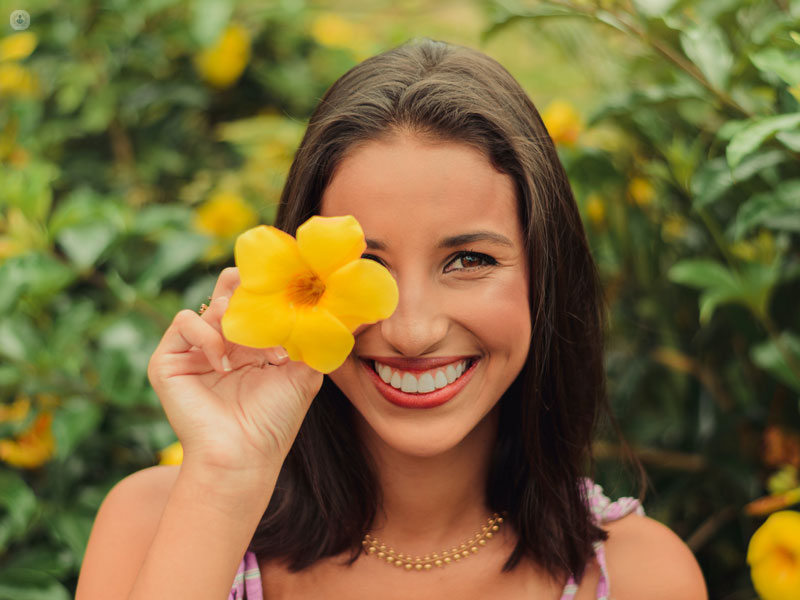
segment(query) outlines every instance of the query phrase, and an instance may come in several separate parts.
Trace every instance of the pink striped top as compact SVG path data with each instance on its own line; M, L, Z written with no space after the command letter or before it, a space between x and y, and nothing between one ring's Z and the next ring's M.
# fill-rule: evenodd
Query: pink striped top
M582 479L593 516L598 524L602 524L619 519L630 513L645 515L644 509L636 498L623 497L613 502L603 494L603 489L589 478ZM227 600L265 600L261 583L261 576L255 553L248 551L241 562ZM594 545L595 554L601 573L596 590L596 600L608 600L610 595L610 580L606 562L604 545L602 541L596 541ZM570 576L562 593L561 600L572 600L579 589L574 576Z

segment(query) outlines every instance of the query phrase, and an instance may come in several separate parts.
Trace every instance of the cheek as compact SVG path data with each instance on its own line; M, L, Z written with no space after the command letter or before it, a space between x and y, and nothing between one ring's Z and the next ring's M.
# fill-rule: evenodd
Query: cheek
M530 342L531 325L527 283L521 273L493 282L493 285L477 286L468 293L461 293L458 302L463 324L476 334L487 347L513 354L523 347L526 353Z

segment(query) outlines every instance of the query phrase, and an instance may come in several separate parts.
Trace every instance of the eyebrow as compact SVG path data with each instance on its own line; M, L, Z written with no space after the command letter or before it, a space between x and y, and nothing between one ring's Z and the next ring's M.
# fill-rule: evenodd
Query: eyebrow
M438 248L451 248L479 241L488 241L512 248L514 247L513 242L506 237L496 232L482 230L474 232L460 234L442 239L438 244ZM387 248L386 244L378 240L367 238L365 239L368 248L385 251Z

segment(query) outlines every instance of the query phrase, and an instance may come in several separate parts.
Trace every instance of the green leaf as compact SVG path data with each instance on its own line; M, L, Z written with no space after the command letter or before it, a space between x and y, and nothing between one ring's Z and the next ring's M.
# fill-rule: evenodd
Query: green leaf
M34 493L17 473L5 468L0 468L0 507L5 509L5 513L0 520L0 554L7 546L8 542L12 541L25 532L29 524L34 518L36 511L36 498Z
M191 232L174 232L162 240L157 251L150 264L138 279L136 286L145 296L153 296L159 292L163 281L184 271L200 258L206 250L210 241L209 237Z
M728 233L734 240L739 240L755 226L762 225L775 229L800 232L800 178L783 182L773 192L766 192L757 194L741 205L732 224L729 228Z
M33 325L29 317L23 314L0 316L0 356L15 361L32 361L42 347L43 343L41 334Z
M775 47L770 47L750 56L752 62L758 69L764 72L773 73L777 75L791 86L800 83L800 58L796 55L791 57L786 53Z
M754 363L763 369L768 371L781 381L796 391L800 393L800 377L791 370L783 355L773 340L769 339L751 349L750 356ZM789 332L784 332L779 336L785 348L800 362L800 338Z
M0 600L70 600L71 596L69 592L54 576L47 572L39 569L13 568L0 569Z
M197 0L190 5L192 10L191 32L196 41L202 46L209 46L215 43L228 23L233 10L232 2L228 0Z
M74 556L80 559L83 555L87 546L94 518L87 512L78 512L74 509L59 509L57 513L49 513L46 520L49 524L56 539L70 549Z
M657 17L668 14L677 2L677 0L634 0L633 3L638 13L650 18Z
M110 245L115 237L116 233L110 225L105 223L85 223L69 228L63 229L56 240L75 266L81 269L89 267L96 263L98 258Z
M700 315L700 322L705 323L709 321L717 307L722 304L737 303L745 306L758 316L766 314L767 306L772 292L780 277L780 264L777 260L773 265L753 264L744 266L740 272L735 272L715 261L706 259L680 261L668 271L668 276L671 281L703 290L699 299Z
M749 124L733 136L726 149L726 154L729 165L734 168L741 162L744 157L754 151L768 138L778 132L792 130L800 125L800 113L791 113L767 117L762 117L751 120Z
M55 439L56 459L64 460L70 456L78 445L85 439L96 432L97 427L102 418L102 410L98 405L87 399L73 397L64 403L55 414L52 425L53 432Z
M688 286L702 289L709 288L728 289L732 290L739 289L739 281L734 273L716 261L708 259L693 259L682 261L673 265L668 272L668 277L671 281Z
M745 158L735 169L731 169L726 160L722 157L707 161L696 171L692 180L693 208L702 208L714 202L733 186L744 182L765 170L780 164L789 159L788 155L783 151L777 149L751 155Z
M800 152L800 130L796 130L794 131L785 131L777 133L775 137L779 141L792 151L796 152Z
M30 252L7 259L0 264L0 313L6 312L12 309L23 294L28 299L48 298L65 288L75 280L76 274L69 268L48 254L37 252Z
M69 575L74 565L69 557L70 553L63 550L45 546L38 546L19 549L4 562L2 569L25 569L45 572L54 577L63 578Z
M714 88L726 89L734 62L734 58L723 33L718 27L710 23L706 23L702 26L695 26L681 33L680 38L681 44L685 53L695 64Z

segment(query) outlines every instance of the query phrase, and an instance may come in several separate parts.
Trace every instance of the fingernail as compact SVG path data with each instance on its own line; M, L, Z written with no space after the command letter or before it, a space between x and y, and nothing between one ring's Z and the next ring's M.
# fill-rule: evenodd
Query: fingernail
M222 363L224 371L228 372L232 370L232 368L229 360L227 356L228 355L223 355L222 359Z
M285 359L283 358L288 358L288 354L283 348L279 348L276 352L276 357L280 360Z

